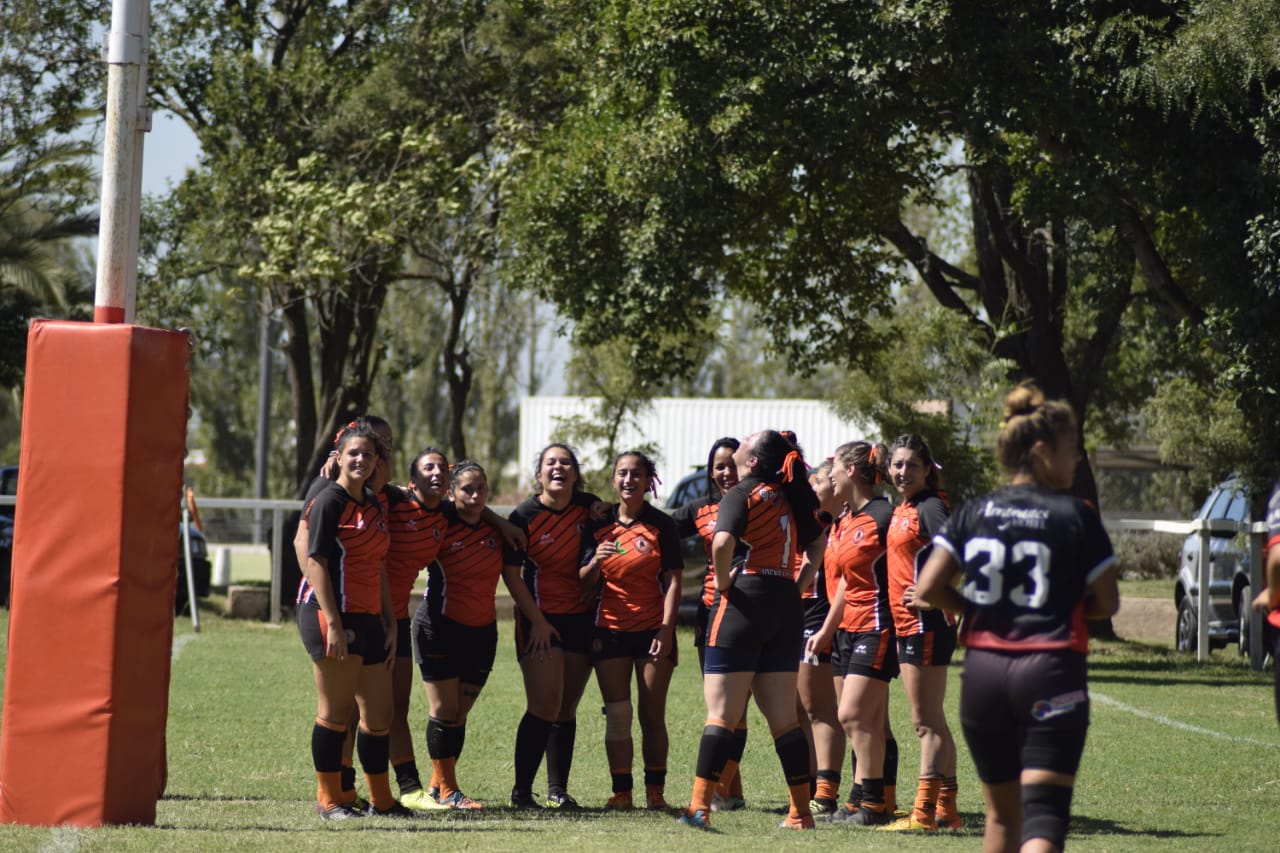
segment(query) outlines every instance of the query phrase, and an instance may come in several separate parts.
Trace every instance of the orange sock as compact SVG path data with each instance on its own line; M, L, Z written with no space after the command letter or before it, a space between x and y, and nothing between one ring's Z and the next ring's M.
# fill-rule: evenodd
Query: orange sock
M341 787L341 772L326 772L316 771L317 781L317 801L323 809L329 809L344 802Z
M433 759L433 779L438 765L439 781L439 799L444 800L458 790L458 783L456 777L456 758Z
M897 809L896 790L896 784L885 784L885 790L884 801L888 810L892 812Z
M936 825L937 800L942 780L938 777L919 777L917 793L913 809L913 817L919 822L928 826Z
M937 819L951 821L958 817L957 802L958 783L956 777L944 777L940 782L936 812Z
M839 785L837 781L821 777L816 780L816 790L814 798L820 800L838 801L839 796Z
M726 799L732 796L741 796L741 783L739 771L739 762L730 759L725 765L720 775L720 781L717 788L717 792L722 798ZM738 791L734 793L735 786Z
M365 773L365 777L373 806L380 811L385 811L393 807L397 803L390 789L389 772L384 772L376 774Z
M693 786L693 790L688 811L690 815L699 810L709 811L712 798L716 790L717 783L713 780L695 776Z
M789 817L796 818L811 816L811 811L809 806L810 794L810 785L807 781L802 783L788 786L790 803L789 810Z

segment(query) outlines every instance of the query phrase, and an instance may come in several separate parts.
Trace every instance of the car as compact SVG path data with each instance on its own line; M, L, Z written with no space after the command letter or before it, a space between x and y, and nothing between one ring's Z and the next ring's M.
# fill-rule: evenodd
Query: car
M196 596L201 599L209 594L211 582L211 565L206 537L194 524L187 524ZM17 507L1 507L13 515L0 515L0 606L8 607L10 588L14 522ZM0 495L17 496L18 466L0 466ZM186 608L188 599L184 563L180 558L177 567L177 585L175 593L175 613ZM183 530L180 522L178 531L179 539L179 555L182 551Z
M680 479L676 484L667 500L666 509L670 512L706 495L708 490L707 471L706 467L701 467Z
M1212 532L1210 536L1209 645L1212 650L1234 644L1242 655L1248 653L1251 589L1249 542L1249 533ZM1200 535L1191 533L1184 541L1180 553L1174 596L1177 613L1175 632L1175 649L1184 652L1195 652L1197 648L1197 608L1199 583ZM1197 520L1225 520L1240 524L1261 519L1253 509L1250 493L1241 479L1232 476L1213 489L1195 516Z
M12 518L6 515L0 515L0 606L8 606L9 586L11 571L14 522Z

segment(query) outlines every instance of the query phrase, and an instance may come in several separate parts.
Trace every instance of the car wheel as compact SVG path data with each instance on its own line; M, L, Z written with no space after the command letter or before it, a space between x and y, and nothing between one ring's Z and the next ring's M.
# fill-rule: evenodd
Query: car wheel
M1240 656L1248 656L1250 648L1250 606L1252 601L1251 588L1250 584L1245 584L1240 591L1237 605L1238 635L1237 647Z
M1190 596L1186 596L1179 604L1175 632L1175 649L1180 652L1193 653L1197 650L1197 623L1196 612L1190 600Z

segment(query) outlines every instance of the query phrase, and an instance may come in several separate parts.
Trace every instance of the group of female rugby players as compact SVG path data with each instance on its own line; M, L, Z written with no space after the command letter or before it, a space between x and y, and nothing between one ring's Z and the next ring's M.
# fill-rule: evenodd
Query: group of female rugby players
M515 736L513 807L578 809L568 790L577 704L594 669L605 708L605 752L614 791L605 809L633 809L632 681L642 738L645 808L664 811L668 744L664 705L676 660L675 629L681 594L681 537L700 536L708 554L696 632L707 713L684 823L707 829L713 812L743 807L738 768L745 744L747 703L753 696L769 727L790 795L784 828L812 829L816 815L832 823L923 831L957 829L956 748L943 711L948 666L959 639L967 646L960 718L984 790L986 850L1054 850L1065 843L1071 793L1088 726L1085 619L1113 614L1118 604L1110 544L1095 511L1066 494L1078 461L1076 423L1069 407L1024 384L1009 394L997 451L1010 485L951 512L931 453L920 436L843 444L818 468L807 467L794 434L770 430L715 442L707 459L708 494L668 516L645 499L658 483L653 461L639 451L618 455L611 474L616 503L586 494L576 454L561 443L547 446L536 461L534 493L503 520L489 510L486 472L472 460L450 466L443 452L428 448L413 458L407 486L390 485L390 428L377 418L362 418L339 431L330 470L312 486L295 543L304 566L297 621L312 662L319 700L312 740L319 815L330 821L366 815L410 816L416 810L482 808L461 791L457 771L468 715L492 669L497 641L494 595L501 576L516 606L516 646L528 704ZM889 682L901 674L920 748L919 786L910 812L896 812L897 744L888 722ZM433 773L425 785L418 774L408 720L412 653L428 696L427 748ZM853 756L852 788L842 802L838 794L846 737ZM428 570L425 599L409 619L409 593L422 569ZM352 744L366 776L368 803L355 793ZM545 755L548 796L535 798L532 782ZM886 482L901 498L895 507L879 491ZM390 791L393 770L401 797Z

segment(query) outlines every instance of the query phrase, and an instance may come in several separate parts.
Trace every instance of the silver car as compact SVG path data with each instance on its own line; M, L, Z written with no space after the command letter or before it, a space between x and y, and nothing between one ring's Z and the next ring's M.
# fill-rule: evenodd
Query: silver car
M1210 537L1209 643L1211 649L1236 644L1241 654L1247 654L1251 590L1248 534L1212 533ZM1200 536L1194 533L1186 537L1182 546L1174 595L1177 612L1175 647L1182 652L1195 652L1197 645L1197 612ZM1218 485L1205 500L1195 518L1208 520L1223 519L1238 523L1256 520L1252 512L1250 495L1241 481L1233 477Z

